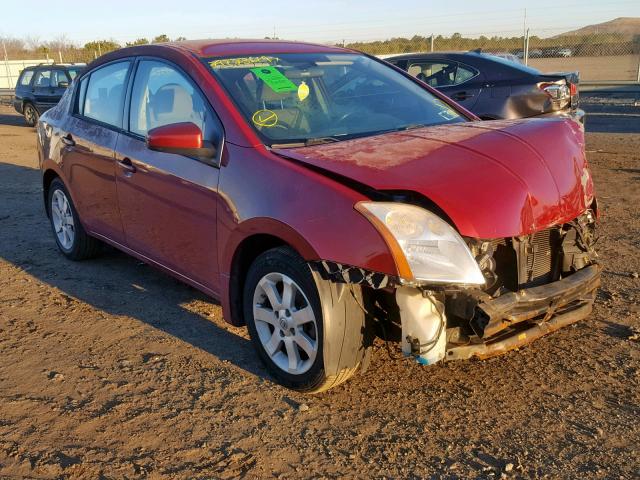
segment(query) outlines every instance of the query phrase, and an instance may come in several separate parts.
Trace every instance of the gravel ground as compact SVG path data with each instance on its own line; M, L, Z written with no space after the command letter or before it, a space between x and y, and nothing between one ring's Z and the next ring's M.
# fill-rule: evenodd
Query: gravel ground
M604 266L603 283L593 314L586 320L544 338L524 349L488 361L466 361L424 368L405 360L391 360L383 346L379 344L370 371L344 385L318 396L302 396L274 384L253 353L246 330L231 327L223 321L220 307L212 300L124 254L112 251L95 260L78 263L67 261L57 251L43 211L34 146L35 133L7 108L0 109L0 478L414 478L638 478L640 474L640 345L638 338L640 323L640 235L640 135L587 134L588 149L602 209L599 249Z

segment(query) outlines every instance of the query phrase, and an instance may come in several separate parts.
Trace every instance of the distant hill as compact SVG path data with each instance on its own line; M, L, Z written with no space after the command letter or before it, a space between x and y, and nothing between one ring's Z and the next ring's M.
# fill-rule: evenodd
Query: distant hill
M620 17L613 20L603 23L586 26L579 29L567 32L556 36L555 38L563 36L578 35L590 35L598 33L616 33L631 37L635 35L640 35L640 17Z

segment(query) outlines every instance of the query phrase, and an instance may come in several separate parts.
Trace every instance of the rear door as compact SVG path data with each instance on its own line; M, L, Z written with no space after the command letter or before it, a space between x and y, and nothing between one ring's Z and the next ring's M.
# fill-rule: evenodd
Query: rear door
M51 80L52 78L52 69L47 68L36 71L31 89L36 107L41 113L54 106L57 102L54 98Z
M407 71L412 75L433 87L439 90L470 111L477 101L482 89L482 83L480 77L480 72L474 68L451 60L443 59L416 59L407 61Z
M115 151L119 207L129 248L214 293L218 292L217 276L216 215L217 210L219 169L213 163L209 164L186 156L149 150L145 144L147 132L153 128L180 122L192 122L202 129L204 139L218 144L222 137L222 126L204 96L187 75L175 65L159 60L149 58L139 60L131 91L128 133L120 135Z
M54 69L51 71L50 90L50 100L53 106L58 103L68 87L70 85L71 81L67 74L65 70L61 69Z
M88 231L120 244L124 244L124 234L119 214L116 188L114 150L119 133L122 128L122 117L125 93L132 62L131 60L121 60L99 67L82 77L74 93L73 113L61 134L61 145L62 167L75 204L85 227Z

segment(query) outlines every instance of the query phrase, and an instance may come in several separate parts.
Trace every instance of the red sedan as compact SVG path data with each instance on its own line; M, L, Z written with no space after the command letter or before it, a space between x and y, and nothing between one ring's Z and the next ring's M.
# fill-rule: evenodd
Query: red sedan
M125 48L99 58L77 78L57 106L43 115L36 130L46 209L59 250L73 261L90 258L106 243L159 268L221 301L227 322L247 326L259 356L279 383L308 393L332 388L367 366L374 338L401 341L403 352L422 363L499 354L587 316L591 310L600 272L593 246L597 207L585 154L582 126L567 119L484 122L401 70L361 53L334 47L278 41L202 41Z

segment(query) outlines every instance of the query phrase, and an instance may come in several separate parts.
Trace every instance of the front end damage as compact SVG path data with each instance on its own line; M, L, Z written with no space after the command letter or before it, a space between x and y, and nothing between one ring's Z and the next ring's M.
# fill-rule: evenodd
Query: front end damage
M366 312L381 328L382 337L400 341L405 356L414 356L419 363L431 364L437 361L492 357L523 346L547 334L585 318L590 314L600 282L600 271L595 250L595 213L590 209L573 221L525 236L487 240L465 239L485 278L483 288L445 285L408 284L399 279L331 262L321 262L318 266L324 277L334 281L362 285L366 294Z

